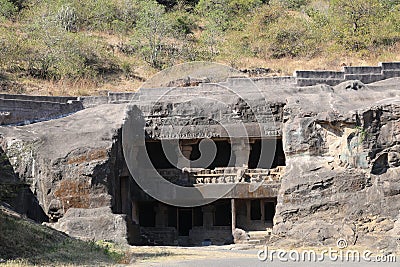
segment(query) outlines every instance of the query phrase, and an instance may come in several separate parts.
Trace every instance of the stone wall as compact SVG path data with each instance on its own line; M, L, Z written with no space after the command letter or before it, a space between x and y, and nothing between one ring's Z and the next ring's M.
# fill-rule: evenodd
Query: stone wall
M345 66L342 71L327 71L323 70L319 71L295 71L294 76L296 79L296 84L299 86L310 86L318 84L327 84L332 86L337 85L342 82L349 80L359 80L366 84L371 83L382 80L395 77L400 77L400 62L383 62L376 66Z
M194 227L190 230L189 235L189 241L191 244L198 245L198 246L203 244L201 243L206 240L210 240L212 245L221 245L228 244L232 243L233 240L231 227L229 226L213 226L209 227Z
M35 96L21 95L12 95L0 94L0 125L19 124L24 124L61 117L78 111L84 108L81 102L76 100L78 98L70 97Z
M177 233L176 229L173 227L141 227L140 230L141 237L143 245L144 244L165 245L177 245L178 234Z

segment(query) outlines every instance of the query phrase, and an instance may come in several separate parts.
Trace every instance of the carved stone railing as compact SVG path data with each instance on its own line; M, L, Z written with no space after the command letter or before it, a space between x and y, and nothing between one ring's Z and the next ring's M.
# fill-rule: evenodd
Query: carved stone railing
M284 172L285 168L284 166L279 166L272 169L252 169L233 167L222 167L213 169L193 168L184 168L183 170L171 169L158 169L159 174L169 181L176 184L186 186L193 186L205 184L215 184L238 183L258 183L263 181L266 182L279 182Z

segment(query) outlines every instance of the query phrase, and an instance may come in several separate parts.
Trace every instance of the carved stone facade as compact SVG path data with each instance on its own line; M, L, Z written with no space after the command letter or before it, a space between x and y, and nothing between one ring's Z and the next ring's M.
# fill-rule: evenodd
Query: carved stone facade
M99 97L79 99L84 109L64 117L22 126L0 127L1 152L14 172L7 174L7 183L18 181L29 186L42 211L41 221L49 220L52 226L81 238L126 240L132 244L198 245L267 240L276 245L333 245L339 237L358 245L398 250L400 195L399 183L400 163L400 121L399 78L392 78L365 85L359 81L346 81L334 86L324 84L302 87L288 78L278 84L270 80L233 78L217 84L202 83L195 87L181 88L147 88L137 92L128 105L126 100L132 98L132 94L112 94L106 99ZM214 201L198 206L165 204L140 186L129 165L123 141L123 129L133 119L144 138L142 144L135 144L129 152L137 165L146 157L153 169L145 167L140 172L141 178L148 178L155 174L164 177L164 183L193 189L200 194L207 188L231 185L230 191ZM375 68L357 69L346 68L343 75L365 75L361 71L385 72L371 76L379 80L396 74L397 62ZM106 227L93 218L99 212L103 213L105 220L116 227ZM210 162L202 165L201 154L215 152ZM325 79L339 79L330 76L343 74L323 72ZM82 229L97 226L86 238ZM302 75L312 80L315 73L299 73L297 79ZM18 206L22 213L27 207ZM164 148L172 144L173 150Z

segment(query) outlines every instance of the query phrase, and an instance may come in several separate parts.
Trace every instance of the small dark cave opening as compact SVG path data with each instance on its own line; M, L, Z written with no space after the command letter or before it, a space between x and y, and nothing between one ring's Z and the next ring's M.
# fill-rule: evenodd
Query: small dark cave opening
M388 154L386 153L379 155L378 157L374 162L372 168L371 173L375 175L380 175L386 173L388 168L389 168L388 159Z

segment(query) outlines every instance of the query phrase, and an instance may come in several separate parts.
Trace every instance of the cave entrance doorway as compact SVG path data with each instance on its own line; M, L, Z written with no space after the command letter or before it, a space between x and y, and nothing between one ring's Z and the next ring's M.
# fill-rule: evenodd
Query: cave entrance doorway
M255 140L251 145L251 149L249 157L248 166L251 169L261 168L266 169L272 169L278 166L286 166L286 161L285 156L283 148L282 138L277 138L275 139L265 139Z
M189 233L192 228L193 222L193 216L192 209L190 208L179 208L178 211L178 230L179 236L189 236Z
M156 215L155 211L156 205L156 203L154 202L141 202L139 205L139 222L140 226L147 227L155 227Z
M274 224L273 223L273 219L275 215L276 209L276 205L275 201L267 201L265 202L264 203L264 218L266 223Z

